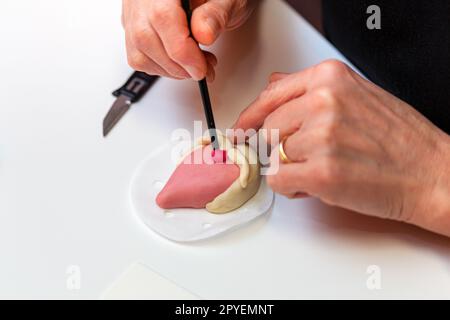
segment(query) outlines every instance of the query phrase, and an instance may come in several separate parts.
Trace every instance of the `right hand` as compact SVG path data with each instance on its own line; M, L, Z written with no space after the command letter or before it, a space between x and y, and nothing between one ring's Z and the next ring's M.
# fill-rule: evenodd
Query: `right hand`
M123 9L122 22L125 30L128 61L132 68L153 75L159 75L177 79L193 78L195 80L200 80L207 77L211 82L215 77L214 68L217 63L217 59L212 53L201 50L196 42L190 36L186 15L181 5L181 0L123 0ZM196 0L192 2L194 9L191 22L193 37L201 44L207 46L213 44L222 32L239 27L247 20L258 0Z

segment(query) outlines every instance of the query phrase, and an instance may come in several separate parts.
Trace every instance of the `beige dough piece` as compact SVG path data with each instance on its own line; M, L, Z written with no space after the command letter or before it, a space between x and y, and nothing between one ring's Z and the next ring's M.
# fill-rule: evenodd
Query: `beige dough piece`
M220 214L232 211L240 207L255 195L259 189L261 180L260 171L260 166L257 154L248 144L233 145L229 139L218 133L221 149L226 150L227 158L240 167L240 176L230 187L212 201L206 205L206 210L212 213ZM211 143L210 138L204 138L198 143L201 145L207 145Z

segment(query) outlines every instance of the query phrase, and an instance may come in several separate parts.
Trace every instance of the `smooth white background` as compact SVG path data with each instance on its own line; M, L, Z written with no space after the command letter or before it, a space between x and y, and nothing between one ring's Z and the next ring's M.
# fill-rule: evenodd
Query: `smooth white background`
M158 82L148 95L127 114L107 139L101 137L101 123L113 100L110 92L122 83L130 73L126 60L120 20L120 0L2 0L0 10L0 298L97 298L131 263L138 260L197 295L208 298L450 298L450 240L402 224L369 218L326 207L314 200L292 201L277 197L273 213L247 227L212 240L186 246L169 242L148 231L131 212L128 197L129 180L136 167L162 139L168 139L172 130L182 127L191 128L193 121L203 118L197 85L191 81L180 82L165 80ZM243 28L227 35L214 50L220 59L216 82L210 87L218 124L223 128L231 125L241 110L264 88L271 71L296 71L331 57L343 58L301 18L279 0L267 0L261 11ZM366 286L368 265L378 265L382 272L382 291L369 291ZM72 292L66 288L66 267L77 264L81 269L81 290Z

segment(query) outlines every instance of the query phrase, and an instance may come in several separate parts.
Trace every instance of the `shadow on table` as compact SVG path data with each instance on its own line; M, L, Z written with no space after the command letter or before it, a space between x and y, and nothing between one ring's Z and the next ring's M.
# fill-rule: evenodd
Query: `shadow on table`
M271 228L284 237L295 237L306 230L319 239L324 234L328 237L357 241L369 249L375 247L380 249L383 244L379 241L385 238L405 243L411 247L416 247L439 256L446 264L450 264L450 238L438 235L408 224L363 215L343 209L328 206L315 199L297 200L290 200L277 196L278 205L276 214L271 211L266 215L240 229L229 232L207 241L209 245L229 245L235 242L243 241L247 238L255 236L265 228ZM197 243L200 245L206 241Z

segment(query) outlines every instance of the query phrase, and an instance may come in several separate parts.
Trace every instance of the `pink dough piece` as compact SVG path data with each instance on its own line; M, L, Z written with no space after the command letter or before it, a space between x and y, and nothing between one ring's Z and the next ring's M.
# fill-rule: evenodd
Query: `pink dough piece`
M215 163L225 163L227 159L227 155L226 150L212 150L212 157Z
M230 185L239 177L240 171L239 167L232 163L222 162L215 162L213 158L211 145L206 147L197 149L185 158L181 164L176 169L156 199L157 205L164 209L181 208L203 208L220 194L227 190Z

